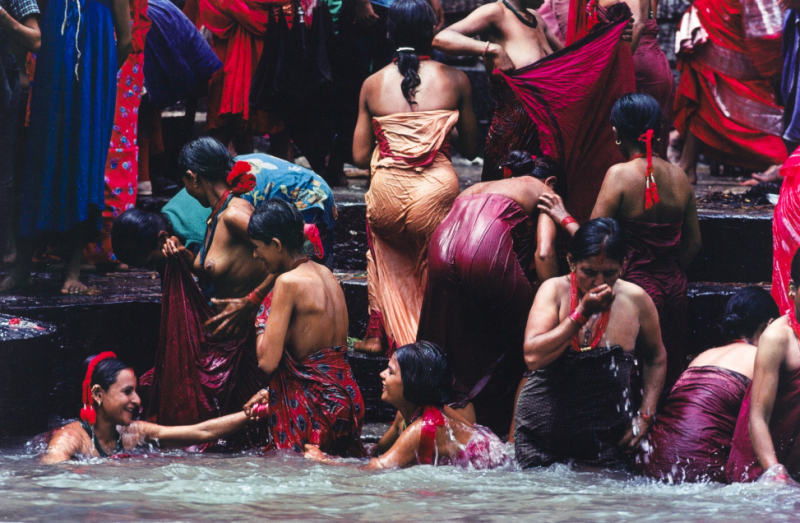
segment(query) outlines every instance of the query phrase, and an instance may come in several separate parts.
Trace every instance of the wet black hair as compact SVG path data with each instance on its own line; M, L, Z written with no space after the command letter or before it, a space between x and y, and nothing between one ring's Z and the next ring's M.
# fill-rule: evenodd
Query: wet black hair
M546 156L536 157L535 161L531 155L523 151L515 150L510 152L500 167L509 167L512 177L529 175L543 181L552 176L560 180L565 178L565 173L562 166L550 157Z
M200 177L210 181L225 181L235 162L228 149L216 139L207 136L198 138L186 144L181 151L178 160L179 169L184 177L188 176L186 171L191 171Z
M103 390L108 391L109 387L115 383L120 372L131 367L126 365L116 358L106 358L97 363L92 374L90 381L90 389L96 384L100 386ZM96 355L88 357L84 362L84 366L87 370L89 365Z
M399 50L394 53L399 71L404 77L401 83L403 95L410 105L417 104L413 99L416 93L415 89L420 85L419 68L419 55L429 54L432 50L432 44L436 22L436 17L432 8L425 0L397 0L391 7L388 14L386 24L389 39L396 49L403 48L410 48L414 50Z
M305 238L304 233L304 222L298 210L292 205L285 201L277 199L269 199L258 205L250 218L247 231L251 238L270 244L273 239L278 239L289 253L303 252Z
M611 123L617 130L619 139L631 143L636 143L641 135L650 129L654 130L654 139L660 136L662 113L658 102L650 95L638 93L629 93L622 96L613 106L610 119Z
M796 287L800 286L800 248L795 253L792 260L790 272L791 281Z
M406 400L415 405L441 407L450 400L453 378L445 355L441 348L435 344L425 341L419 341L396 349L395 356L400 369L403 386L403 395Z
M770 294L761 287L750 286L740 290L731 297L727 303L721 326L724 335L729 339L733 339L743 336L750 338L754 335L762 324L781 315L777 305Z
M161 231L165 231L171 236L173 232L172 225L167 215L159 212L136 209L129 209L118 216L112 224L111 233L112 248L115 256L120 262L135 266L141 266L152 251L158 248L158 236Z
M617 221L612 218L597 218L587 222L580 227L572 239L569 252L574 263L602 254L622 264L627 254L627 246L621 229Z

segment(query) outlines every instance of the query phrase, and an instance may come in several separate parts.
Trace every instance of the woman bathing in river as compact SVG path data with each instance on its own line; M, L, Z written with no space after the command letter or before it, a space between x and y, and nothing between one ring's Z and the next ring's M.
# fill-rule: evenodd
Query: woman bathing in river
M504 465L510 462L503 443L488 429L468 422L445 404L449 399L452 379L445 355L437 345L422 341L399 348L392 356L387 367L381 374L383 389L381 399L398 409L398 414L393 425L371 451L372 458L363 469L378 469L408 467L416 464L455 465L480 469L492 468ZM306 457L320 461L327 461L328 457L315 445L306 445Z
M52 432L48 440L47 449L40 460L47 465L74 459L111 457L129 451L142 444L151 442L159 445L184 446L213 442L237 431L244 427L249 418L244 411L194 425L167 427L141 421L133 421L133 416L139 412L140 400L136 391L137 381L133 370L120 362L112 352L106 352L93 357L89 364L83 386L84 406L81 412L81 420L70 423Z

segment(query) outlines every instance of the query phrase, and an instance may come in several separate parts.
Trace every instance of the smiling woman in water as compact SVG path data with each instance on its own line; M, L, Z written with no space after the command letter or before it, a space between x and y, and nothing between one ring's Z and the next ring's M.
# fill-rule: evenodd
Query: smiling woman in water
M50 435L46 451L41 459L42 463L53 464L73 459L115 457L144 443L153 443L172 446L185 446L216 441L243 428L248 420L248 416L242 412L206 421L195 425L167 427L141 421L133 421L133 416L139 412L140 400L136 392L137 381L133 370L118 360L113 352L104 352L90 359L82 388L84 404L79 421L72 422L56 430Z
M405 468L417 464L455 465L479 469L493 468L510 463L510 458L505 452L505 445L489 430L478 425L472 425L445 404L450 397L452 378L444 352L436 344L421 341L398 348L389 361L388 367L380 375L383 386L381 399L398 409L398 414L394 423L371 452L374 457L363 469ZM316 446L306 445L305 457L326 462L329 458Z

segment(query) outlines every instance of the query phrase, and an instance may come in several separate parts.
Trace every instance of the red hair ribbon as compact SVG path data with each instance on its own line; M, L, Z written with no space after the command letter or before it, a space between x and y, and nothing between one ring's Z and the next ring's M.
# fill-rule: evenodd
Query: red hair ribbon
M598 19L597 10L597 0L589 0L586 8L588 16L586 27L586 35L599 23Z
M536 155L532 155L530 156L531 160L533 160L535 162L537 158L537 156Z
M324 251L322 243L320 234L318 228L315 224L304 224L304 233L305 237L309 240L314 247L315 255L316 257L321 258L324 256Z
M645 202L645 210L651 210L655 204L659 203L660 199L658 193L657 185L653 175L654 171L653 163L652 140L654 132L651 128L647 132L641 135L638 140L646 143L646 156L647 160L646 177Z
M236 196L249 192L255 189L256 185L256 177L251 173L252 165L245 161L237 161L230 172L227 177L227 182L231 187L231 192Z
M504 178L508 178L512 177L513 174L511 168L507 166L503 166L503 176Z
M82 391L83 406L80 412L80 419L87 422L91 425L94 425L96 421L96 413L93 404L93 400L91 394L91 379L97 364L105 359L112 358L117 358L114 352L107 351L99 354L92 359L88 366L85 378L83 382Z

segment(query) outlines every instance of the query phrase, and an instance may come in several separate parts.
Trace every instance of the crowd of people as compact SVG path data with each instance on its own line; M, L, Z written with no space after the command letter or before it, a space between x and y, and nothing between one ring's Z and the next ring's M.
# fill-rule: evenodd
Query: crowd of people
M367 2L187 0L181 7L168 0L58 0L0 0L0 245L15 265L0 287L6 293L28 284L35 251L57 245L64 257L64 294L85 293L79 269L82 259L158 270L164 295L159 342L153 368L139 377L110 351L88 359L79 420L51 432L43 461L50 464L83 457L123 457L141 444L294 450L320 462L339 457L370 458L363 468L375 469L427 464L490 468L516 463L523 468L566 462L624 468L662 481L789 481L800 476L800 451L793 452L800 423L800 323L800 260L797 107L797 1L697 0L687 9L677 37L681 76L677 86L657 39L656 0L502 0L485 4L446 28L439 0L395 0L388 9ZM783 179L774 221L775 250L772 295L758 286L742 289L730 299L721 325L729 343L688 358L686 269L702 246L693 185L699 154L754 171L754 180ZM357 351L388 357L381 399L397 409L396 420L376 445L362 445L365 403L347 360L348 313L342 289L330 269L337 209L331 187L340 183L345 161L370 170L367 210L369 323ZM186 142L176 163L184 186L160 212L135 208L137 190L150 191L149 158L160 150L160 110L181 100L191 121L201 97L207 96L209 135ZM469 79L464 73L435 59L444 55L482 57L496 106L484 146L482 181L460 191L451 150L471 160L482 152ZM666 152L673 125L683 142L679 163L669 163ZM253 153L253 136L267 133L272 154ZM309 161L311 171L288 161L296 148ZM21 75L13 52L27 56L27 75ZM30 97L21 96L20 79L31 81Z

